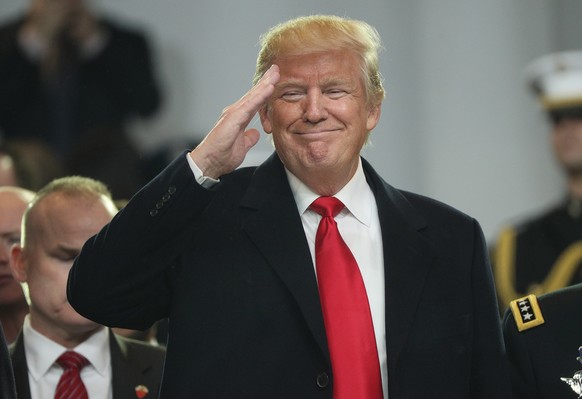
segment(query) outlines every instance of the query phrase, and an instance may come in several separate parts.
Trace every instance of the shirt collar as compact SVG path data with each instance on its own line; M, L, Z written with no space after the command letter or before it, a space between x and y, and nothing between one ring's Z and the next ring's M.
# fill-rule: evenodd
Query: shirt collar
M372 216L371 213L372 208L368 205L371 201L375 201L373 194L366 180L362 165L361 159L359 159L357 170L352 178L334 197L338 198L347 207L338 216L347 213L346 209L358 220L366 226L370 225ZM291 189L300 215L307 211L312 202L320 196L311 190L301 181L286 168L285 169Z
M61 345L51 340L37 331L31 326L30 319L30 315L27 315L24 322L23 329L24 343L28 369L31 376L37 381L43 377L54 364L57 358L68 349ZM99 374L104 375L108 367L110 367L109 334L107 328L101 328L86 340L73 349L84 356L89 360L90 364Z

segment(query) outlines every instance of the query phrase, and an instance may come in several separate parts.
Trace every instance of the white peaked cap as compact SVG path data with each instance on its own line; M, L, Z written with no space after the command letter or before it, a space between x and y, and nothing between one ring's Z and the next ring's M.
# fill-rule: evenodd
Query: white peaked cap
M569 51L551 54L544 56L530 63L525 70L525 77L530 87L539 98L543 107L548 110L573 107L582 106L582 51Z

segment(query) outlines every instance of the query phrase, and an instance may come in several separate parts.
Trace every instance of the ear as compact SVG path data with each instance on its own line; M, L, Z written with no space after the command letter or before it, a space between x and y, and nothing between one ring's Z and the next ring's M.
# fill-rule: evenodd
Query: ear
M268 104L266 104L260 108L259 113L260 118L263 129L267 134L271 134L272 132L272 123L271 123L269 114L268 109Z
M27 281L27 273L24 259L25 255L23 250L20 245L17 244L12 246L11 251L10 262L10 268L13 276L17 281L22 283Z
M377 125L380 118L381 112L381 103L379 103L371 108L368 112L367 121L366 126L368 131L372 131Z

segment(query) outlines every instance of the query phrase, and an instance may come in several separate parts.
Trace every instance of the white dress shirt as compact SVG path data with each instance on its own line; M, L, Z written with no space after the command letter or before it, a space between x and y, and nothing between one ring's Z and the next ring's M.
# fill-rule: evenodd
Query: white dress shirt
M339 232L357 261L364 283L368 297L374 328L380 365L384 398L387 398L387 357L386 350L384 265L382 237L375 198L366 180L360 160L358 168L354 176L334 197L338 198L346 207L335 217ZM303 225L314 265L315 265L315 237L321 217L318 213L308 208L319 195L313 192L294 175L290 171L286 170L288 178L298 209Z
M335 196L346 206L335 218L340 234L352 252L360 269L368 297L376 340L380 365L384 399L388 397L388 378L386 344L385 311L385 288L383 246L381 230L375 198L366 180L360 159L357 171L354 176ZM309 208L310 204L320 196L313 192L295 176L289 171L285 169L305 232L312 258L312 262L315 268L315 237L321 216ZM186 155L189 164L198 183L207 188L219 181L203 176L202 172L192 160L190 156Z
M26 315L23 327L24 346L27 364L31 397L35 399L53 399L58 382L63 372L62 367L54 363L58 357L68 349L49 339L32 328L30 321L30 315ZM84 342L72 349L85 357L89 360L89 364L82 369L80 374L88 393L90 399L112 399L112 375L108 328L101 328Z

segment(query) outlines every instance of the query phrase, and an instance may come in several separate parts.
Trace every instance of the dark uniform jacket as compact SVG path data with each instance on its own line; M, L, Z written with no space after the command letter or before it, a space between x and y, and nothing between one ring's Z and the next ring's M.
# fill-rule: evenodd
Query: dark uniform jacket
M535 307L536 297L527 298L525 303L515 302L518 310L515 316L511 310L507 311L504 318L504 333L508 356L511 364L512 383L516 399L566 399L579 397L562 378L570 379L582 368L582 364L577 359L582 341L582 284L577 284L536 298L539 306ZM518 331L518 326L522 326L522 332Z
M512 226L503 230L496 241L492 258L496 283L501 309L505 310L510 301L530 293L541 295L572 284L582 282L582 219L579 215L579 210L573 208L577 203L566 201L540 216L517 226Z
M143 329L162 317L169 317L168 348L161 399L198 398L266 398L289 399L332 398L333 378L314 267L298 210L280 158L275 154L257 168L243 168L221 177L221 182L209 191L197 183L183 153L129 202L100 233L87 241L70 272L67 295L72 306L85 316L108 325ZM507 398L510 393L509 379L504 368L504 352L493 282L481 230L475 220L437 201L397 190L384 182L364 160L365 176L375 196L381 225L385 267L387 364L389 399L454 399Z
M140 397L136 394L136 387L141 385L146 387L149 392L147 398L156 398L159 391L165 355L165 347L155 346L142 342L120 336L110 332L111 369L112 373L112 393L113 399L132 399ZM22 332L17 339L10 347L16 383L17 399L31 399L27 364L23 337Z

